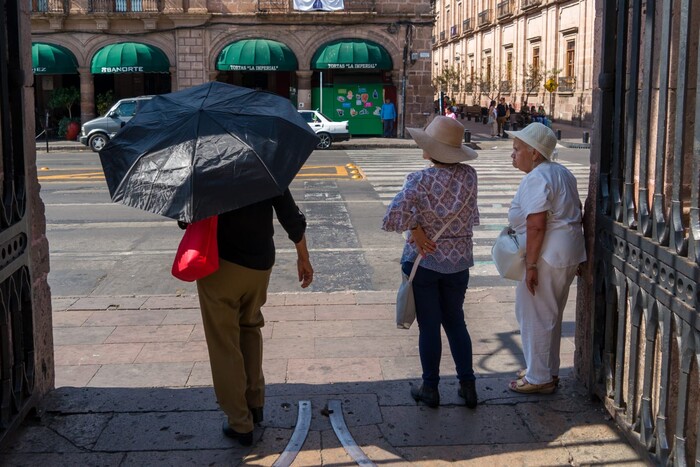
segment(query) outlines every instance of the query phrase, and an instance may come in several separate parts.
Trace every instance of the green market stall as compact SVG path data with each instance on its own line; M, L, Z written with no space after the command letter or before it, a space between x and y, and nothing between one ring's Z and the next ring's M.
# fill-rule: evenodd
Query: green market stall
M379 114L384 98L391 96L395 103L395 87L385 81L385 72L393 69L392 61L387 51L380 45L370 41L358 39L344 39L327 43L320 47L312 57L311 68L316 72L317 84L312 90L312 107L320 109L323 114L336 121L349 120L349 130L352 135L382 135L382 126Z

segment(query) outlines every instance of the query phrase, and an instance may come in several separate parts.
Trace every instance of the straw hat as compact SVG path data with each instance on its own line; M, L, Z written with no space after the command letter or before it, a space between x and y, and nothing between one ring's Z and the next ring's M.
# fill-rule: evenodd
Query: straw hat
M479 155L472 149L462 145L462 140L464 133L464 128L462 124L452 118L443 116L437 116L433 120L425 129L413 128L406 128L420 148L424 150L436 161L449 164L476 159Z
M552 156L556 148L557 140L555 133L550 128L543 124L538 122L534 122L527 125L522 131L505 131L510 136L520 140L534 149L548 160L552 161Z

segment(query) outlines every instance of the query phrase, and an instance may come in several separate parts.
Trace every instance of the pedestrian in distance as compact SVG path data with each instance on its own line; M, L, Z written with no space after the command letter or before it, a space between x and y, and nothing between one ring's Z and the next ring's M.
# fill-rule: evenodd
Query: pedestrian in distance
M445 109L445 116L454 120L458 119L452 107L451 106L447 106Z
M236 439L243 445L252 445L254 424L262 421L265 392L265 382L262 367L263 342L261 328L265 325L261 308L266 301L271 270L275 259L275 246L273 240L273 211L296 248L298 277L303 289L312 284L313 272L305 239L306 221L287 188L283 195L218 215L218 244L220 263L218 271L197 281L197 286L215 393L219 404L226 417L222 429L224 435Z
M586 257L582 225L582 210L575 177L568 169L552 160L557 142L554 132L540 122L533 122L521 131L508 131L513 140L512 165L525 174L511 203L508 216L509 223L519 236L524 235L526 240L525 275L516 287L515 314L519 324L526 366L508 386L513 392L551 394L557 389L559 377L561 329L563 313L572 281Z
M497 120L497 136L501 137L504 136L503 130L508 117L507 112L508 114L508 108L505 102L505 98L501 97L499 102L496 108Z
M478 158L476 152L462 144L464 126L449 117L437 116L426 129L408 128L409 133L423 152L423 158L432 162L432 166L408 175L401 191L396 195L387 209L382 228L386 231L401 232L410 231L410 235L404 246L401 262L402 271L409 276L419 254L422 258L412 283L419 333L419 352L422 371L422 383L420 387L412 387L411 394L414 399L436 408L440 402L439 386L440 377L439 370L442 351L441 326L447 336L459 383L458 395L465 399L465 406L475 408L478 401L473 367L472 342L465 323L463 305L469 278L469 268L474 265L472 236L474 226L479 224L479 213L477 205L477 174L472 166L460 163ZM433 241L437 234L446 224L445 234Z
M386 98L384 104L382 104L380 111L380 117L382 122L383 128L383 137L388 138L393 137L394 127L394 123L397 116L395 107L389 98Z
M498 126L497 115L496 100L491 100L488 110L488 120L487 122L490 126L491 132L490 137L494 138L498 136Z

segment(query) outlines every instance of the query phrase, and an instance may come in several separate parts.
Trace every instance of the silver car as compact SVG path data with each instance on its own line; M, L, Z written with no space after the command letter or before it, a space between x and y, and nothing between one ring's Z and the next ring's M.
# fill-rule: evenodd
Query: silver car
M79 140L83 144L90 147L94 152L99 152L105 145L138 111L141 106L154 96L141 96L130 98L122 99L115 103L104 116L93 119L83 124Z

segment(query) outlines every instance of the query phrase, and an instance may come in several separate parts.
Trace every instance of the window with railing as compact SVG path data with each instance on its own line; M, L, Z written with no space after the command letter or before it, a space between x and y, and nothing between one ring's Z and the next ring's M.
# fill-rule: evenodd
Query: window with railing
M88 7L90 13L118 13L141 12L158 12L162 11L162 0L89 0Z
M465 84L465 88L464 89L466 93L472 93L474 89L474 87L473 83L469 82Z
M467 33L473 31L474 27L474 25L471 17L463 21L463 32Z
M441 31L439 37L440 37L440 41L444 41L446 36L446 35L445 31Z
M497 8L497 15L499 19L509 16L513 15L513 10L512 6L513 4L512 0L505 0L498 3Z
M491 10L484 10L478 14L478 26L481 27L487 25L491 23Z
M561 93L571 93L575 90L576 81L575 77L571 76L565 77L559 77L559 85L557 91Z
M510 93L512 90L512 86L511 81L507 80L505 80L500 82L499 92L504 93Z
M292 2L289 0L257 0L257 11L260 13L278 13L301 12L301 11L293 9ZM337 12L376 12L376 0L345 0L343 10L338 10ZM322 12L322 10L308 10L311 12ZM333 12L325 12L328 13L335 13Z
M450 37L453 37L458 35L459 33L458 26L456 25L454 25L450 27Z
M65 13L68 11L68 7L67 0L31 0L30 5L32 13Z
M526 9L532 8L536 6L541 4L541 0L521 0L521 9L525 10Z

